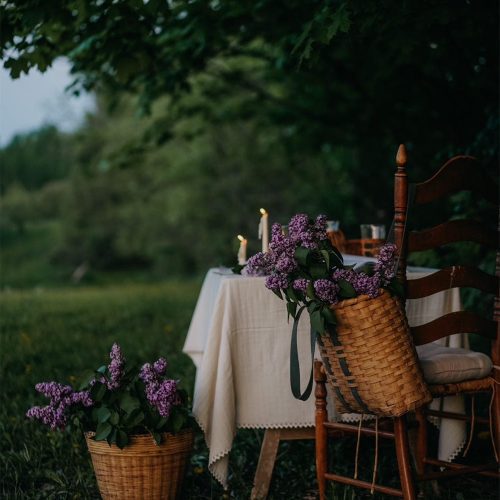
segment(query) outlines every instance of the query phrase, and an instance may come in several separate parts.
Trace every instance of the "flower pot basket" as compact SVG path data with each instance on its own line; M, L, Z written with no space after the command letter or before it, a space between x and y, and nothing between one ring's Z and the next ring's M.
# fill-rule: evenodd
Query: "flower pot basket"
M109 446L106 441L96 441L92 438L94 434L89 432L85 435L101 495L104 500L111 499L163 500L179 498L186 465L193 446L193 432L190 428L175 434L163 434L161 445L156 445L151 435L133 435L130 443L123 450L114 445Z
M410 333L404 310L399 300L384 290L377 298L371 298L365 295L342 301L330 307L337 320L336 332L328 332L317 337L328 381L333 391L337 408L340 413L368 413L380 416L400 416L429 402L432 398L424 380Z

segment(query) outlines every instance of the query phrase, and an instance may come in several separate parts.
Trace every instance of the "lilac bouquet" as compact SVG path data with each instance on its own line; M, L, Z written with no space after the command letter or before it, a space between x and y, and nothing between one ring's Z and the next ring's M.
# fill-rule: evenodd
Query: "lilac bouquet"
M326 234L326 216L320 215L313 221L305 214L296 214L290 221L287 235L279 224L273 224L271 240L268 253L258 253L249 259L245 271L248 276L266 276L265 286L286 301L288 313L295 319L298 311L303 306L307 308L310 316L312 329L317 333L322 333L335 324L335 319L329 306L343 300L366 294L373 298L379 295L384 288L395 294L400 294L401 290L395 277L395 260L396 246L388 243L382 247L376 263L368 263L357 267L344 265L342 255L331 243Z
M147 363L139 367L127 367L119 345L114 343L111 350L109 364L100 367L83 383L80 391L75 391L71 386L53 382L45 382L35 385L36 390L50 400L47 406L34 406L27 411L27 418L38 420L52 429L63 429L72 425L95 433L95 440L113 443L122 448L128 444L131 435L150 433L158 444L161 442L161 433L166 432L176 432L190 425L192 421L187 406L187 394L177 386L179 381L167 378L167 361L162 357L152 364Z

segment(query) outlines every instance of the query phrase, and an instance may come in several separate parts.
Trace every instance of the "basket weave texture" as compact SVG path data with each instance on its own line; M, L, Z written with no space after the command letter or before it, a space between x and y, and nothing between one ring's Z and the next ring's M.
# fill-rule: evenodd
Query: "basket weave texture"
M369 413L379 416L400 416L429 402L433 398L424 380L410 333L405 313L400 301L384 290L375 299L364 295L330 306L337 320L336 334L326 333L317 337L328 380L335 398L337 409L340 413Z
M193 446L193 431L189 429L175 434L163 434L161 445L156 445L151 435L140 435L132 436L130 444L122 450L115 445L109 446L106 441L96 441L92 439L94 433L89 433L85 435L101 495L104 500L112 499L163 500L179 498L186 464Z

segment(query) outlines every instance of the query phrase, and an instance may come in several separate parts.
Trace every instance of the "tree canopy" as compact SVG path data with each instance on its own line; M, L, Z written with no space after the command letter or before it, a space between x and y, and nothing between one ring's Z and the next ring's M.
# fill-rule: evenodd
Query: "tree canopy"
M315 149L328 144L359 144L372 155L375 148L403 141L414 144L417 157L427 160L432 153L473 146L480 132L489 128L498 110L498 6L494 0L409 0L402 2L369 0L289 1L192 0L188 1L142 0L72 0L57 4L34 0L7 0L3 2L1 55L13 78L35 66L44 71L56 57L64 55L70 59L75 77L73 90L102 87L139 93L144 110L159 96L191 92L202 74L198 89L208 100L180 109L173 100L171 113L205 113L213 120L228 120L253 115L283 128L297 148ZM213 103L228 102L229 97L243 90L245 98L232 109L214 109Z
M14 78L34 67L44 71L58 56L68 57L74 77L73 92L94 89L100 97L101 109L71 141L71 180L68 184L64 253L76 261L106 262L159 260L171 261L174 253L187 269L193 262L217 264L232 255L227 236L253 230L257 209L264 205L283 224L293 212L327 213L352 229L361 221L390 222L394 157L398 144L404 142L409 149L411 179L423 180L445 159L456 153L476 154L495 176L498 151L498 4L493 0L299 0L212 0L72 0L56 3L39 0L4 0L1 4L1 59ZM12 205L19 206L19 187L12 191ZM8 155L21 155L21 142ZM30 190L26 180L16 180Z

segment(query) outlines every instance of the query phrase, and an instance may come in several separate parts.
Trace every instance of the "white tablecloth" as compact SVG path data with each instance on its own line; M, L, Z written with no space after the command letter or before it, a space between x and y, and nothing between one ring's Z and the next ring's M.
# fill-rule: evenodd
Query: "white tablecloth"
M289 368L291 325L287 320L285 303L264 287L265 278L234 275L229 270L222 268L209 270L203 284L183 349L191 357L197 368L193 405L193 413L204 433L209 450L209 469L217 480L226 488L227 483L228 457L237 428L294 428L314 425L314 396L305 402L294 399L290 389ZM420 300L407 301L407 313L410 325L415 326L429 321L445 313L461 309L458 288ZM465 434L463 423L457 427L450 427L443 421L440 434L440 457L446 460L452 457L463 445ZM311 360L308 344L309 318L304 314L299 325L299 346L302 387L307 383ZM456 398L455 402L447 403L446 409L462 410L461 400ZM463 345L458 335L452 345ZM423 273L411 273L408 278L420 277Z

